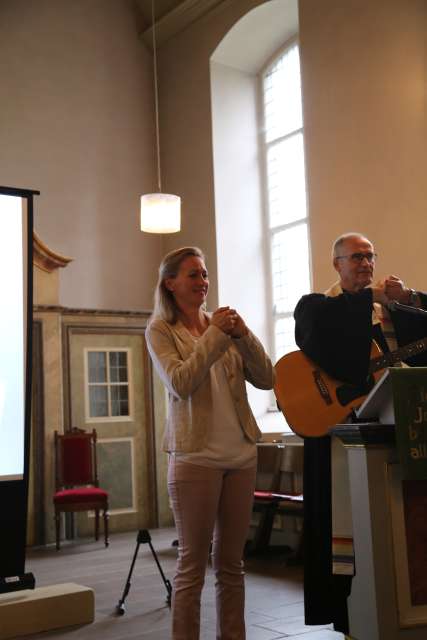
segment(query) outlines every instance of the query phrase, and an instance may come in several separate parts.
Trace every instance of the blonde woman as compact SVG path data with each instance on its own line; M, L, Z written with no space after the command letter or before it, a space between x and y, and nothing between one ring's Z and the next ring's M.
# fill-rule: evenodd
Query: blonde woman
M248 403L245 383L246 379L258 388L271 389L273 384L273 367L261 344L246 326L242 318L234 309L223 307L210 314L205 309L209 281L203 253L197 247L184 247L166 255L160 266L155 296L154 312L146 333L147 345L155 367L169 392L169 410L163 448L169 453L168 485L179 541L177 567L173 585L172 610L172 640L198 640L200 631L200 603L211 541L213 541L212 562L216 578L217 640L245 640L243 550L249 527L256 470L256 442L260 433Z

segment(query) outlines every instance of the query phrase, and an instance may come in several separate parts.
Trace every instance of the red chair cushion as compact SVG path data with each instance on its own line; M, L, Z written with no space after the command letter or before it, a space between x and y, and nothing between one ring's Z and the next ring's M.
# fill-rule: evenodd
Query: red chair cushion
M263 491L255 490L254 493L254 497L257 499L270 500L274 498L274 494L271 492L267 491Z
M108 499L108 492L102 489L94 487L90 487L86 488L80 488L65 490L63 490L56 492L53 499L55 504L68 504L86 502L90 503L96 501L102 501Z

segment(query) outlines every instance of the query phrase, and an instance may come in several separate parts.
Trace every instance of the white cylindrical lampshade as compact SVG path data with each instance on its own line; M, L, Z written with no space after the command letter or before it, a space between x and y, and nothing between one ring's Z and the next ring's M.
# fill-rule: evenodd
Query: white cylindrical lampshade
M162 193L154 193L141 196L141 230L150 233L174 233L180 231L180 218L181 198L175 195Z

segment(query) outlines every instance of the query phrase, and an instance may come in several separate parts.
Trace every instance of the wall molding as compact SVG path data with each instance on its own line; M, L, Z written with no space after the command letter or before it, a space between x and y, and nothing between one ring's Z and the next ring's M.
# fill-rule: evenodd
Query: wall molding
M155 22L156 36L156 45L159 47L170 39L175 35L186 28L194 22L200 19L208 13L222 4L224 4L229 0L185 0L176 7L157 21ZM149 28L142 32L141 36L143 41L150 50L153 50L152 41L153 37L152 30L152 25Z
M33 264L44 271L50 273L57 269L66 267L74 258L67 257L55 252L48 248L46 244L44 244L34 230L33 232Z

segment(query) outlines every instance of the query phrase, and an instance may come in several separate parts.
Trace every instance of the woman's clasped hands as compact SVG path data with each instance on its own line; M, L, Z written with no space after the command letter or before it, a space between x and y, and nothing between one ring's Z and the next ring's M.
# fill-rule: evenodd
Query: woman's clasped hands
M235 309L230 308L228 305L224 307L220 307L211 315L211 324L212 324L227 334L234 338L240 338L247 334L247 328L245 322Z

